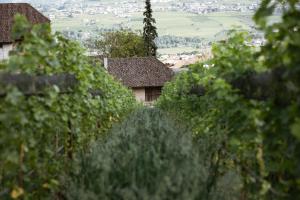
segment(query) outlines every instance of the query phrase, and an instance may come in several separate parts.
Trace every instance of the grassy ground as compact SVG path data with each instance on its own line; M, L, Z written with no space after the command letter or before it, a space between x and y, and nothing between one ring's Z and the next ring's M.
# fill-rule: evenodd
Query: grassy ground
M251 19L251 13L242 14L234 13L223 13L202 15L198 15L189 13L181 12L156 12L154 16L157 21L157 26L159 35L169 35L189 37L199 37L209 39L213 39L216 34L224 30L232 28L234 26L240 26L248 30ZM122 24L123 26L127 26L135 30L142 30L143 25L142 20L143 20L142 13L134 13L131 20L125 18L121 18L114 16L110 14L104 15L105 14L91 15L78 15L72 18L61 18L53 20L53 25L54 29L59 31L68 29L71 30L92 30L98 28L109 28L113 26L113 25ZM86 26L85 22L92 19L97 20L95 25Z
M174 54L188 52L199 51L200 49L189 47L175 47L171 48L166 48L158 49L158 52L161 54Z
M249 31L254 24L252 20L252 13L229 12L198 15L185 12L155 12L154 16L157 22L158 33L160 36L165 35L169 35L187 37L198 37L206 40L213 41L221 39L224 35L223 32L236 27L240 27ZM77 15L72 18L62 18L54 19L52 23L54 30L62 31L63 30L73 30L94 31L98 28L109 28L121 25L124 27L128 27L134 30L142 30L143 24L143 17L142 13L133 13L131 18L122 18L109 14L85 15L87 14ZM182 47L177 48L167 49L161 49L160 52L167 53L182 52L190 50L194 51L198 49ZM96 24L90 25L85 24L90 20L95 20Z

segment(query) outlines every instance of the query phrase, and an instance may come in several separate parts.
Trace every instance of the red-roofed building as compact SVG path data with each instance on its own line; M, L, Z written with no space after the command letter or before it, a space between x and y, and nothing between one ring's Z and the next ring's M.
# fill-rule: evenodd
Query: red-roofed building
M124 85L132 89L136 97L136 99L142 102L153 102L161 95L161 91L166 82L170 81L174 75L173 71L155 57L135 57L133 58L114 58L104 59L104 66L112 76L119 81Z
M50 23L50 20L29 4L25 3L1 3L0 6L0 60L2 60L8 58L9 52L13 49L15 41L12 39L11 35L12 29L14 22L13 23L15 14L20 14L25 16L31 24L35 24Z

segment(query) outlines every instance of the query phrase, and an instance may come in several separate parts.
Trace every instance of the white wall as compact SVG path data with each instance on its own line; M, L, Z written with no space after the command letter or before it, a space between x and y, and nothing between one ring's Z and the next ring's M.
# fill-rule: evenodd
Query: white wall
M145 89L143 88L137 88L139 89L135 88L133 90L135 96L137 100L137 101L141 102L145 102Z
M9 52L13 49L13 45L11 44L6 44L1 47L0 48L0 60L3 60L8 58L9 54Z

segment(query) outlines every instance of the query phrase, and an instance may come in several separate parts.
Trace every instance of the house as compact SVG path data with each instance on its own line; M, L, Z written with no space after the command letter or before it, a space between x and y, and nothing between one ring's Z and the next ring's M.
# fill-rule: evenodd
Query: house
M7 59L10 51L13 49L17 41L14 41L11 36L12 29L13 25L14 16L19 13L20 14L26 16L26 17L30 23L34 24L45 23L50 23L50 20L34 8L29 4L25 3L0 3L0 60Z
M166 82L170 81L174 75L173 71L160 61L154 57L140 57L138 58L130 58L104 59L104 66L108 71L109 73L126 86L132 89L135 95L137 100L143 102L151 102L157 99L161 94L162 88Z

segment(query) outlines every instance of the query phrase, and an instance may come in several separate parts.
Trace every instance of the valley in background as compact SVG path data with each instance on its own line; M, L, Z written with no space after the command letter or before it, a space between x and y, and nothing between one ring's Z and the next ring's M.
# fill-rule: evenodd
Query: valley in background
M203 0L152 0L153 16L157 22L157 27L159 36L156 42L159 48L158 51L161 56L170 59L167 55L178 56L173 59L183 59L177 55L195 55L203 52L207 52L213 42L225 39L228 31L234 28L248 31L254 36L253 45L260 46L264 41L263 36L256 28L252 19L253 14L259 5L259 0L213 0L209 1ZM51 19L53 30L62 32L66 36L72 39L79 41L84 45L99 37L101 33L123 29L130 29L136 31L142 31L143 25L144 0L65 0L61 1L29 0L28 2L32 4ZM269 21L275 21L279 18L275 16ZM12 1L15 2L25 2L23 1Z

